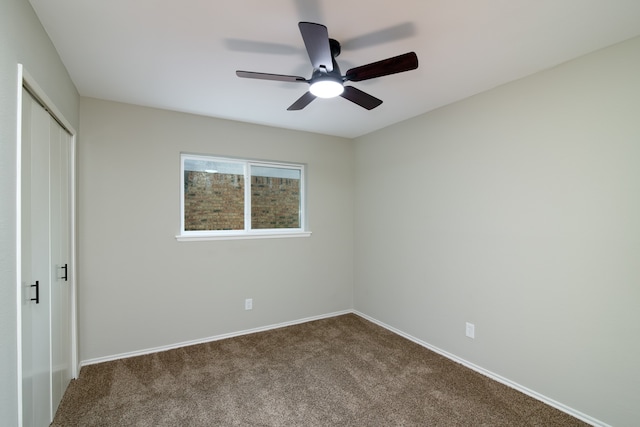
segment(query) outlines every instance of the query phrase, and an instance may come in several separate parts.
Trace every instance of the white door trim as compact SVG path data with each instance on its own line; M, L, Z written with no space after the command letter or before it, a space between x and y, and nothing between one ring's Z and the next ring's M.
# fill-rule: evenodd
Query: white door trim
M54 119L71 134L70 161L70 178L72 183L69 196L70 210L70 239L71 263L70 278L71 306L71 374L73 378L77 378L79 371L78 344L77 339L77 278L76 225L76 144L77 132L22 64L18 64L17 95L16 169L17 173L16 198L16 272L17 338L17 356L18 426L22 427L23 423L22 414L22 274L22 244L21 240L22 222L21 217L22 191L22 154L21 150L22 142L22 88L26 87L31 94L40 102Z

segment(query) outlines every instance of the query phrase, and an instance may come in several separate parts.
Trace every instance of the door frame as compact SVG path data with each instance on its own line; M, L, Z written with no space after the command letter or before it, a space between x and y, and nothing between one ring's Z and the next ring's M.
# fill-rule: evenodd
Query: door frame
M71 135L70 158L70 179L71 183L69 196L70 224L70 280L71 318L71 374L73 379L77 378L79 371L77 315L77 256L76 215L76 144L77 132L22 64L18 64L17 101L16 178L16 269L17 273L16 286L17 322L17 375L18 427L23 425L22 414L22 305L22 165L22 122L23 86L27 89L58 123Z

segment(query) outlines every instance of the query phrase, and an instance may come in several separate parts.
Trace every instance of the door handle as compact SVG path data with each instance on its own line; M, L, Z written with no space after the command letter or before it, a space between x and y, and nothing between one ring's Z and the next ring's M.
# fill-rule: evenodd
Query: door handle
M60 277L60 279L62 279L66 281L68 281L68 264L64 264L66 265L59 267L64 270L64 276Z
M37 305L38 303L39 305L39 281L36 281L35 284L31 285L31 287L35 287L36 289L36 296L35 298L31 298L31 301L35 301Z

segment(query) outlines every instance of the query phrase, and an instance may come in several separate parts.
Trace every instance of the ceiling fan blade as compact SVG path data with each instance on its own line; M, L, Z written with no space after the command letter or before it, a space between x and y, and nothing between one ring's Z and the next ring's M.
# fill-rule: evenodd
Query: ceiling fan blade
M418 68L418 59L415 52L410 52L405 54L390 58L354 68L348 70L345 76L345 81L362 81L374 78L412 70Z
M274 74L254 72L237 70L236 73L237 77L246 78L259 79L268 80L288 82L308 82L304 77L285 75Z
M307 22L299 22L299 27L305 46L314 69L324 68L329 72L333 70L333 61L330 48L328 33L326 26L319 24Z
M290 111L294 111L301 110L304 108L316 98L316 96L312 94L312 93L308 91L292 104L287 110Z
M302 49L292 46L284 44L250 40L233 38L227 38L223 40L226 47L231 50L241 52L245 52L267 54L290 55L299 54L302 50Z
M352 86L345 86L343 92L340 96L368 110L373 109L380 105L383 101L356 88Z
M351 39L341 41L342 49L347 50L361 49L400 40L414 36L416 32L415 24L411 22L406 22L378 30L365 34L360 35Z

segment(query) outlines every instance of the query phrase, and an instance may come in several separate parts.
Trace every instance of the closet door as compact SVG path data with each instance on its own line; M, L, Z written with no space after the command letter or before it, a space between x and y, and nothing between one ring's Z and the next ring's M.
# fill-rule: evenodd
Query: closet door
M38 427L50 424L52 411L50 395L51 386L50 353L50 295L49 291L51 282L49 204L49 175L50 156L49 145L50 115L23 90L22 158L22 252L23 302L22 309L23 425Z
M27 91L23 90L22 147L22 228L21 232L23 292L22 304L23 426L49 426L71 377L71 328L70 255L70 157L71 137L58 123Z
M52 272L51 277L51 329L52 407L55 412L71 379L71 328L70 317L71 309L70 274L70 199L70 152L71 136L51 117L50 122L50 238Z

